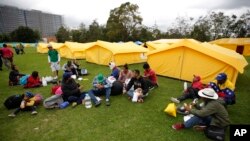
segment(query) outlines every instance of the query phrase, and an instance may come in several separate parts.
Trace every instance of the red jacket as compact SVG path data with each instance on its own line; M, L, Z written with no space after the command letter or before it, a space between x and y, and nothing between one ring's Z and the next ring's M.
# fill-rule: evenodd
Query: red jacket
M39 77L38 77L35 79L34 77L30 76L29 77L27 80L27 84L23 87L28 88L32 88L41 86L42 82L41 82Z
M3 58L9 58L13 57L13 52L11 51L12 50L7 47L3 47L5 48L2 48L2 54Z

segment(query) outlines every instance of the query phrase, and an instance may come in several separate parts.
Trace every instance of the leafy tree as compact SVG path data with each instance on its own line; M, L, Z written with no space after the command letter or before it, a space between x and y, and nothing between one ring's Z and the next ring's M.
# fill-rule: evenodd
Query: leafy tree
M55 36L56 36L58 42L63 42L71 40L70 39L70 33L67 29L62 26L58 29L58 30Z
M107 29L107 36L110 41L127 41L132 38L133 34L134 33L135 33L136 28L140 27L142 23L142 18L139 14L138 9L139 9L138 5L134 4L129 3L131 2L128 2L121 4L121 6L110 11L110 15L108 19L106 27Z
M90 26L89 24L89 28L87 32L87 41L92 42L98 40L104 39L103 29L95 19Z
M11 41L20 42L26 42L30 43L37 42L39 39L40 41L40 35L38 31L35 31L28 27L21 26L19 27L15 30L10 33Z
M72 41L76 42L80 42L81 33L80 30L71 30L71 33Z
M7 34L3 33L5 34L0 34L0 42L10 42L11 40L10 36L11 35Z

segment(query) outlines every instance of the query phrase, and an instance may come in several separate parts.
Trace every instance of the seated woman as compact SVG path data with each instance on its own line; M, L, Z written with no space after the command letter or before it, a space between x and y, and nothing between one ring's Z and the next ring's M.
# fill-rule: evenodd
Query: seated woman
M72 72L72 74L78 76L77 67L72 61L66 61L68 62L63 65L62 70L64 70L66 72Z
M42 86L42 83L39 77L39 75L37 71L33 71L31 75L31 76L28 77L27 82L27 84L23 87L26 88L33 88Z
M16 65L12 65L11 68L12 69L10 73L9 74L9 86L12 86L19 85L19 79L23 76L25 75L20 73L19 72L19 71Z
M63 94L62 94L64 102L65 101L71 102L73 107L74 107L82 103L82 99L83 101L85 97L85 93L80 91L84 88L83 87L76 83L74 79L71 78L72 73L70 72L65 72L63 75L62 85L61 87ZM89 95L94 102L96 107L100 105L101 104L96 98L93 94L89 94Z
M123 67L123 70L120 71L120 74L118 80L123 83L126 83L126 79L127 80L131 79L132 75L132 71L128 69L128 65L126 63Z

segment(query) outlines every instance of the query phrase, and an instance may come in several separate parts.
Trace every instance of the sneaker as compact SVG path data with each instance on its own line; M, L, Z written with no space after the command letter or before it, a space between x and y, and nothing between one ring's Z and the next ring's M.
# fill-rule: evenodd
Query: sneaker
M101 105L101 103L102 102L98 101L95 103L95 107L97 107Z
M176 130L180 130L185 128L184 124L182 123L177 123L173 125L172 124L172 128Z
M197 131L204 131L205 130L207 126L203 125L197 125L193 126L193 129Z
M11 117L13 117L17 116L13 113L12 113L7 116Z
M107 99L106 102L106 106L110 106L110 100Z
M39 112L35 111L31 111L33 112L30 114L35 115Z
M58 77L56 76L54 77L52 78L54 79L58 79Z
M77 102L73 102L72 104L72 108L75 108L77 106Z
M172 97L171 96L171 101L178 104L179 103L181 102L176 98Z

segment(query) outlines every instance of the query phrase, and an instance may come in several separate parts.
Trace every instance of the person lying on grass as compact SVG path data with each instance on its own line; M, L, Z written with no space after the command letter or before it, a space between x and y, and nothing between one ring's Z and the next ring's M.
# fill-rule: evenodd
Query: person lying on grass
M20 85L19 80L23 75L24 77L24 74L19 73L18 67L17 66L13 64L11 67L11 72L9 74L9 86L11 86Z
M36 115L37 113L35 103L35 99L34 94L33 94L30 92L25 92L24 97L19 108L18 108L12 113L7 116L11 117L15 117L17 113L18 114L21 111L31 111L32 116L33 115Z
M228 79L227 74L223 73L221 73L217 75L216 80L213 80L215 81L209 83L209 87L213 88L215 91L216 92L218 93L219 97L225 101L225 105L230 104L235 104L235 97L234 90L235 88L232 82Z
M37 71L33 71L31 75L28 77L27 82L27 84L23 87L26 88L33 88L42 86L42 82L39 77L39 73Z
M196 76L194 75L193 81L190 87L187 88L182 95L183 96L181 96L177 98L171 97L171 101L176 103L180 103L180 102L190 98L192 99L196 99L199 98L198 93L199 90L203 89L203 84L202 84L200 76Z
M81 86L75 82L76 81L72 78L71 77L72 73L70 72L66 72L63 74L63 78L61 87L63 94L62 93L63 99L64 101L68 101L68 102L72 103L72 107L74 107L80 104L81 104L85 97L86 93L87 92L81 92L83 88L83 86ZM90 96L92 101L94 102L96 107L100 105L101 104L96 98L93 94L89 93L89 97Z
M123 92L125 94L126 92L129 97L129 99L133 98L134 94L137 90L137 89L141 89L143 95L139 96L138 98L138 102L143 102L143 98L146 96L147 96L149 90L146 85L145 82L145 81L141 75L140 76L140 71L136 69L136 70L133 71L132 76L132 77L126 88ZM131 89L132 86L134 86L134 89Z
M199 91L198 94L205 103L204 107L200 109L194 109L193 110L192 105L185 105L185 109L191 114L193 114L193 116L188 120L183 123L179 123L172 125L172 128L176 130L180 130L185 128L189 128L193 127L198 130L204 130L208 128L209 127L213 127L214 130L221 129L226 129L226 127L230 124L228 112L227 111L218 98L218 94L211 88L206 88Z

